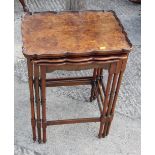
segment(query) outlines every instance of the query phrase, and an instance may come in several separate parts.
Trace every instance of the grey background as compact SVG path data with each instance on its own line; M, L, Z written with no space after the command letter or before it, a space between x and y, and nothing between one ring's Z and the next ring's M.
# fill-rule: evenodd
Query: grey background
M27 74L26 61L22 54L21 50L22 44L20 27L21 21L21 17L23 14L22 8L18 0L15 0L15 16L14 20L15 26L15 154L66 154L93 154L91 155L106 154L110 155L129 154L136 155L140 154L140 89L141 85L140 80L141 67L140 60L140 41L141 43L140 36L141 31L140 28L141 21L140 12L140 5L135 4L126 0L72 0L70 5L69 0L28 0L26 1L31 11L44 11L53 10L57 11L70 9L75 10L114 10L120 19L133 45L133 50L129 57L127 67L123 79L118 99L115 118L113 122L109 136L104 139L98 139L97 136L99 127L99 123L93 123L72 125L54 126L48 128L48 140L46 144L33 143L31 136L29 96L27 78ZM69 87L49 88L47 96L47 106L48 118L51 119L67 118L95 116L99 115L96 100L92 103L88 102L90 94L90 87L86 86L80 86L76 87ZM89 71L72 72L58 71L47 76L57 77L68 76L82 76L92 74L92 70L87 70ZM106 72L103 77L106 79Z

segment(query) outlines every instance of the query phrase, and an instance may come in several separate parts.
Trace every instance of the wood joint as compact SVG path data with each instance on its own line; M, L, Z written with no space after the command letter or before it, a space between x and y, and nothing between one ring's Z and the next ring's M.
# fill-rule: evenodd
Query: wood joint
M101 114L100 121L104 123L107 122L111 122L113 118L113 115L104 116L102 115Z
M47 122L46 121L42 121L42 128L46 128L47 126Z

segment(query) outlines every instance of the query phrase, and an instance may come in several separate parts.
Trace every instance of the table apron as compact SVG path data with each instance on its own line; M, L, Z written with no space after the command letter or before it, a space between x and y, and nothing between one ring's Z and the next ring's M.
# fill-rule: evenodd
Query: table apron
M105 69L107 70L109 68L110 64L120 62L118 61L122 61L119 59L115 59L117 60L103 61L90 61L86 62L74 63L67 62L63 63L47 63L43 62L45 63L39 62L41 63L35 63L35 61L33 61L35 65L44 66L46 67L46 73L49 73L56 70L62 70L73 71L86 70L90 69L99 68Z

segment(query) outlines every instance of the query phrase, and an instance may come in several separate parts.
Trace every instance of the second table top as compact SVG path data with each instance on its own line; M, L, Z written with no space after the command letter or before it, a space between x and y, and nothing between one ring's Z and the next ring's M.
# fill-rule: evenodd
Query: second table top
M100 55L109 54L117 54L125 52L130 52L131 48L131 44L126 35L121 24L116 16L114 12L94 11L68 12L49 12L35 13L31 15L27 14L23 17L22 22L22 27L23 49L23 54L27 57L37 56L39 57L50 56L48 57L72 55L79 56L83 55L86 56L92 54L102 54Z

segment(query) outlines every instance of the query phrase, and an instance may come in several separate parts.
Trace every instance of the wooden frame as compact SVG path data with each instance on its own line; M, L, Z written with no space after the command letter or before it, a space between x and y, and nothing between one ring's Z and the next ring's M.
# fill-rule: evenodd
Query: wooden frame
M29 80L31 101L32 128L33 132L33 139L35 142L36 138L36 127L34 122L36 120L38 136L38 142L41 143L41 142L45 143L46 141L46 130L47 126L52 125L70 124L77 123L96 122L100 122L99 137L99 138L107 136L109 132L112 120L113 120L114 112L115 107L120 85L127 60L127 55L126 58L124 56L117 59L109 62L108 60L104 60L101 65L101 63L100 62L98 68L95 69L96 74L95 74L91 77L68 78L54 79L46 79L46 74L48 70L48 68L52 66L54 64L50 63L46 63L50 60L43 60L43 62L36 60L32 60L28 59ZM66 86L81 85L88 85L86 84L92 85L90 84L94 83L94 87L92 92L91 90L91 96L95 99L97 98L99 108L100 112L100 116L99 117L91 118L69 119L65 120L57 120L47 121L46 118L46 87ZM104 69L108 70L109 74L106 89L102 81L102 76L101 74ZM36 110L37 118L35 118L34 105L33 98L34 100L33 85L34 87L35 96L36 104ZM70 70L70 66L69 68L68 65L64 66L63 67L64 70ZM40 117L40 111L42 108L42 120ZM57 63L58 67L61 63ZM34 68L34 72L32 72L32 68ZM43 140L41 136L42 135L43 135ZM83 68L82 65L80 69ZM81 64L85 66L83 63ZM34 77L34 81L33 79L32 77ZM41 131L41 127L42 125L42 129ZM89 68L89 66L86 67ZM40 94L39 92L40 89ZM40 101L41 98L41 103ZM41 105L42 102L42 107Z
M121 33L124 37L125 42L129 45L127 49L112 50L102 51L93 51L80 53L76 52L64 52L53 55L53 53L49 54L36 54L32 55L27 52L28 51L23 45L23 55L27 58L28 66L29 86L30 92L31 114L31 120L32 128L33 140L36 141L36 132L37 130L38 142L41 143L41 142L45 143L47 139L46 134L46 128L50 125L72 124L75 123L98 122L100 123L98 138L103 138L108 135L112 121L114 116L114 112L123 74L125 69L129 53L131 49L132 45L127 37L127 35L124 29L116 15L113 11L110 11L113 15L118 23ZM100 117L91 118L87 118L60 120L46 120L46 87L69 86L73 86L75 85L91 85L92 87L90 94L90 101L97 99L100 113ZM80 77L52 79L47 79L45 74L55 70L85 70L87 69L94 69L93 75L85 77ZM104 70L108 70L108 79L105 87L102 74ZM34 105L34 97L35 98L36 108ZM71 13L80 13L76 11ZM49 12L53 14L58 12ZM24 25L22 25L22 31L24 28ZM97 11L91 11L94 13ZM104 12L103 10L99 12ZM23 31L22 34L24 38ZM30 16L34 14L30 14Z

